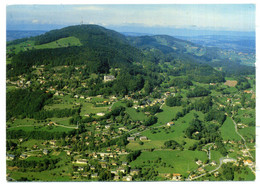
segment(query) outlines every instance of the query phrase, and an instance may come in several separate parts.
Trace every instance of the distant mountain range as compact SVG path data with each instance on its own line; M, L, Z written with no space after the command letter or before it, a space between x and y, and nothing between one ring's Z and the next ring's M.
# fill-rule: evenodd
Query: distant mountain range
M38 30L26 30L28 31L24 30L25 31L21 30L7 30L6 35L6 40L9 41L10 41L23 38L36 36L39 35L43 34L48 31Z

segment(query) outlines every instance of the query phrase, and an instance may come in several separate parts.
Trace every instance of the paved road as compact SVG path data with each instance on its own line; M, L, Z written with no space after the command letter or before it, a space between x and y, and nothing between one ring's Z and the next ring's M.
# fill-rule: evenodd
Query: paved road
M190 175L188 178L188 179L185 180L189 181L194 180L204 176L209 173L211 173L215 172L219 169L220 169L223 163L232 162L236 161L236 160L232 158L223 157L219 159L220 163L218 167L215 169L206 173L202 174L191 179L189 179Z
M244 142L245 147L250 157L253 158L249 150L249 149L246 144L246 141L242 135L238 132L237 125L233 118L234 117L230 117L232 120L235 126L235 130L236 132L241 138Z

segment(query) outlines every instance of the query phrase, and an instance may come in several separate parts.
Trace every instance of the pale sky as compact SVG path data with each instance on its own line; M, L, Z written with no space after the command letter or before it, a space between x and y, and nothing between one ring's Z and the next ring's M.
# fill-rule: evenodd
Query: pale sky
M174 4L168 5L149 5L145 5L13 5L7 6L6 13L7 25L10 26L26 24L31 24L35 26L40 25L71 25L80 24L81 20L85 24L97 24L103 26L139 25L149 27L164 27L187 28L213 30L238 31L255 31L255 5L251 4L238 4L228 5L230 4L218 5L211 4L209 5L197 4L178 5Z

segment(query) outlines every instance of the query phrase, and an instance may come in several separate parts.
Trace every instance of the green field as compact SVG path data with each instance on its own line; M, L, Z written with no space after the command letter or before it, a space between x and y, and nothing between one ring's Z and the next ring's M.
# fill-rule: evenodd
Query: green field
M144 152L134 161L130 163L131 167L137 166L142 167L146 167L148 161L149 159L150 163L153 167L155 169L160 173L179 173L185 176L189 175L188 174L187 171L192 171L198 167L198 166L195 162L195 158L204 161L208 158L205 152L199 151L190 151L186 150L188 151L162 151ZM166 166L162 166L162 164L158 163L154 163L155 160L159 158L160 157L161 158L163 162L167 163ZM172 168L167 166L170 165L174 167ZM150 162L153 161L153 163Z
M6 172L11 174L10 177L18 180L22 177L24 177L28 179L28 180L49 181L67 181L71 180L70 176L70 172L72 172L72 169L69 157L67 157L65 152L61 152L58 156L59 157L62 159L56 164L56 168L55 169L38 172L28 172L14 171L16 170L10 171L8 168ZM38 159L40 158L34 157L29 157L28 160L31 159ZM57 158L57 156L52 156L51 157L55 158L53 157Z
M11 127L7 129L10 130L16 130L31 131L42 131L57 132L68 132L74 129L68 128L57 126L50 126L52 127L48 126L21 126L19 127Z
M12 48L14 48L14 51L17 55L17 53L29 50L36 49L44 49L59 48L71 46L80 46L82 45L79 39L73 36L72 37L68 37L59 39L56 41L55 41L48 43L39 45L35 45L34 42L34 41L29 40L16 45L15 46L13 45L7 47L7 53L11 51L9 50Z
M187 148L194 144L194 143L198 141L192 139L184 138L184 131L188 128L189 124L192 120L194 117L194 113L198 114L199 115L199 119L203 119L203 113L199 112L192 110L194 111L192 111L184 116L185 117L179 118L176 122L175 120L175 125L174 125L170 127L161 127L157 128L154 130L147 130L143 132L142 131L142 135L146 136L152 141L161 141L162 145L160 146L163 146L163 143L167 140L174 140L181 144L184 140L186 143L184 147L185 148ZM154 131L156 133L151 133ZM185 121L186 123L182 122ZM166 124L167 123L163 124L166 125Z
M132 120L136 121L138 120L143 121L148 118L147 117L144 113L140 111L141 112L137 112L136 109L130 107L126 107L126 104L120 101L116 102L113 105L112 109L116 108L117 107L122 106L126 108L126 112L128 113Z
M155 140L153 141L144 141L144 143L145 144L141 145L138 143L139 141L134 142L130 142L126 147L127 149L134 150L149 149L160 149L163 145L165 141L159 140Z
M234 181L241 181L241 177L242 178L246 181L251 181L255 180L256 177L255 176L252 172L248 167L245 167L241 173L235 172L234 177Z
M220 164L219 159L223 157L223 155L221 155L221 153L217 151L213 150L211 150L211 161L216 161L217 164Z
M224 123L220 129L222 138L224 139L222 140L232 140L237 141L241 140L241 137L237 134L235 130L235 126L233 122L230 117L227 117L226 121Z
M162 110L164 110L156 115L158 119L158 123L154 124L153 127L155 127L159 125L164 125L168 122L172 121L172 120L177 112L181 110L183 108L181 107L170 107L164 104L162 107Z
M83 105L82 106L80 115L83 116L86 114L90 114L91 113L95 114L101 112L105 112L103 113L107 112L107 111L109 107L110 106L98 107L94 107L94 105L90 103L85 102L81 104Z

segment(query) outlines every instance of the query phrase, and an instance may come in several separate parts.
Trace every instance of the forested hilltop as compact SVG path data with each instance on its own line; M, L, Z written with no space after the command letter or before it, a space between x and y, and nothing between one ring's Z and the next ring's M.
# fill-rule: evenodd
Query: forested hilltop
M15 181L135 181L192 180L254 180L255 159L255 67L242 65L240 59L230 59L221 48L206 47L166 35L140 36L125 36L119 33L97 25L77 25L47 32L39 36L15 40L7 43L7 78L6 82L7 118L7 179Z

